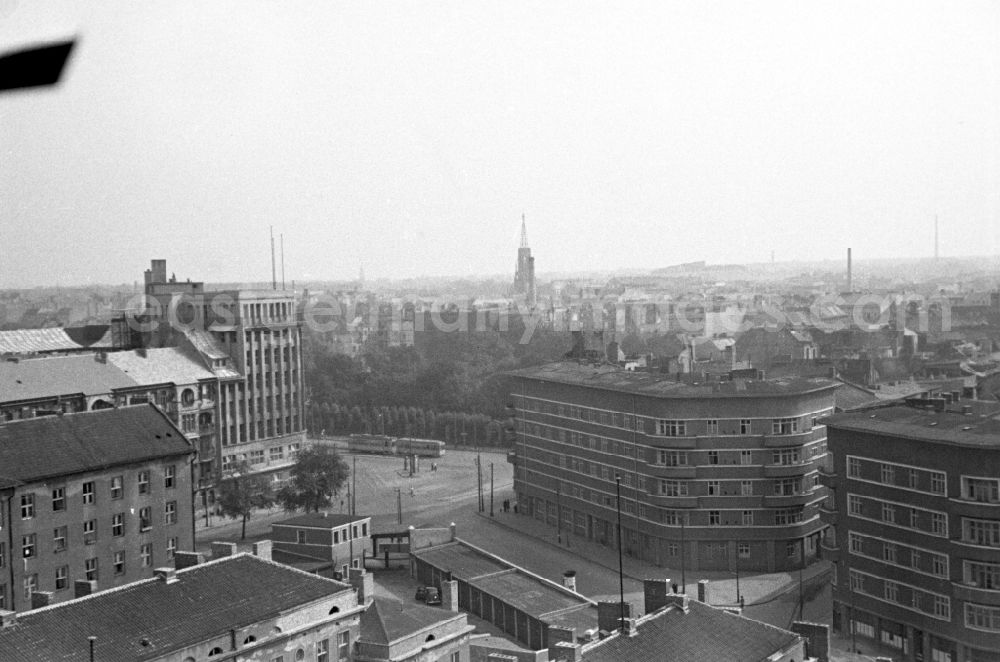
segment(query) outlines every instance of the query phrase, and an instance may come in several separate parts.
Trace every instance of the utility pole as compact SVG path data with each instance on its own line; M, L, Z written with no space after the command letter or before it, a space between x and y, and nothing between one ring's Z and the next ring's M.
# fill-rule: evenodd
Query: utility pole
M621 476L616 474L615 478L616 484L617 531L619 564L620 610L619 630L622 631L625 623L625 610L623 580L623 561L622 550L621 527L621 497L620 499Z
M561 481L559 481L556 486L557 506L557 542L561 545L562 541L561 530Z
M740 544L738 541L736 544L735 571L736 571L736 602L737 604L741 603L740 581L739 568L740 551L739 548Z
M681 551L682 593L686 595L686 538L685 533L686 527L687 513L682 513L681 526Z
M356 454L353 458L352 483L353 484L350 505L351 516L356 516L356 498L357 490L356 486L357 464L357 457Z
M490 465L491 470L490 475L491 481L490 504L490 518L494 517L494 464L491 460Z
M479 505L479 512L485 512L484 491L483 481L481 468L481 458L480 449L477 441L476 446L476 451L477 455L476 460L478 485Z
M397 496L397 520L398 524L402 524L402 519L401 496L401 488L396 488Z

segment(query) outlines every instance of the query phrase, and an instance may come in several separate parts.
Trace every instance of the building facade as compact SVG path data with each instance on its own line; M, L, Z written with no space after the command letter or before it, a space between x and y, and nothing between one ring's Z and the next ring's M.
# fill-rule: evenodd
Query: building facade
M660 374L632 372L604 364L564 362L514 372L510 402L514 409L517 440L509 459L514 463L514 486L521 512L552 525L562 535L574 535L613 546L616 540L617 490L621 492L622 544L628 554L671 568L775 571L799 567L814 557L824 523L820 521L819 506L827 494L818 479L818 469L827 452L825 428L818 419L833 412L836 383L825 379L760 380L737 377L716 382L680 382Z
M855 413L839 414L827 420L831 464L824 469L823 480L833 492L824 506L824 518L831 523L820 552L836 564L833 626L859 640L875 640L898 651L898 659L940 662L995 662L1000 660L1000 426L998 404L955 398L951 396L911 399L906 404Z
M195 452L189 441L161 410L148 405L14 421L0 426L0 554L0 609L20 611L31 607L33 592L51 593L52 603L74 598L74 581L86 581L89 590L118 586L153 576L153 568L170 560L176 550L193 549L191 461Z
M271 537L276 552L284 552L298 558L330 561L335 571L346 578L350 568L362 568L365 556L370 554L371 516L352 516L321 512L302 515L273 523Z

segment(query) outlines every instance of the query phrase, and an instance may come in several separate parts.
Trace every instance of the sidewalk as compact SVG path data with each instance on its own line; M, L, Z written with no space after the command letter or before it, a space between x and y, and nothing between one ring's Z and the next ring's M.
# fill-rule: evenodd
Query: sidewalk
M520 514L499 512L492 518L481 512L479 516L495 525L516 533L530 536L562 551L573 554L617 573L619 568L617 548L608 547L564 532L561 538L556 530L542 522ZM739 575L739 589L746 606L764 604L799 587L799 571L766 574L750 573ZM688 569L685 573L688 593L694 595L697 591L697 582L702 579L710 580L709 603L718 606L733 606L737 604L735 573L723 571L695 571ZM681 569L662 567L623 554L622 561L622 571L625 576L638 581L643 579L669 577L672 583L681 584ZM830 572L830 564L826 561L817 561L801 571L802 584L807 585L814 581L822 581L822 576Z

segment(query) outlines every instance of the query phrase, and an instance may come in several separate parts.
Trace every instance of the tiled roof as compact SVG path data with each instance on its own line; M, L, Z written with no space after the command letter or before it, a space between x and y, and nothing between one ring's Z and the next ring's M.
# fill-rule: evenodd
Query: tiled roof
M510 376L649 396L668 398L693 398L772 397L776 395L802 394L836 388L838 384L828 379L813 377L795 377L761 380L737 379L716 383L690 384L660 373L629 371L607 364L594 365L569 361L564 361L509 372Z
M740 616L691 600L687 614L678 607L668 607L639 622L637 633L633 636L614 635L585 650L583 656L584 662L619 662L623 660L650 660L669 659L674 662L760 662L777 652L786 650L800 639L796 634L767 624Z
M165 383L184 384L206 379L214 379L215 376L194 353L177 347L166 347L108 353L107 357L110 362L141 385L152 385Z
M21 354L74 351L84 350L90 348L109 348L111 337L107 334L98 341L89 345L84 345L71 338L66 329L59 327L51 328L8 330L0 331L0 354L6 353Z
M98 360L98 354L84 354L82 355L44 357L0 362L0 403L78 394L90 395L109 394L115 389L136 386L137 382L112 363Z
M304 604L351 589L342 583L296 570L246 554L238 555L176 571L177 581L169 584L159 579L144 580L52 606L19 614L16 624L0 629L0 658L23 662L85 662L88 658L88 636L96 637L94 659L106 662L135 662L158 658L171 652L229 633L231 628L243 628Z
M360 641L386 645L446 621L466 616L449 611L424 605L377 597L361 617Z
M19 420L0 425L0 487L32 482L58 476L68 475L157 458L193 453L192 447L175 425L154 405L137 406Z
M364 515L350 515L319 512L321 513L311 513L298 516L272 523L272 526L293 526L307 528L313 528L330 529L345 525L354 522L359 522L370 519L370 516Z

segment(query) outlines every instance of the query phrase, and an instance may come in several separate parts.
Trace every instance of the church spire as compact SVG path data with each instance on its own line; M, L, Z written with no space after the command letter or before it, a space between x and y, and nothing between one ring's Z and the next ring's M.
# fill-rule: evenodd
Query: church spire
M528 244L526 230L525 216L526 215L522 214L522 222L521 233L520 248L529 248Z

